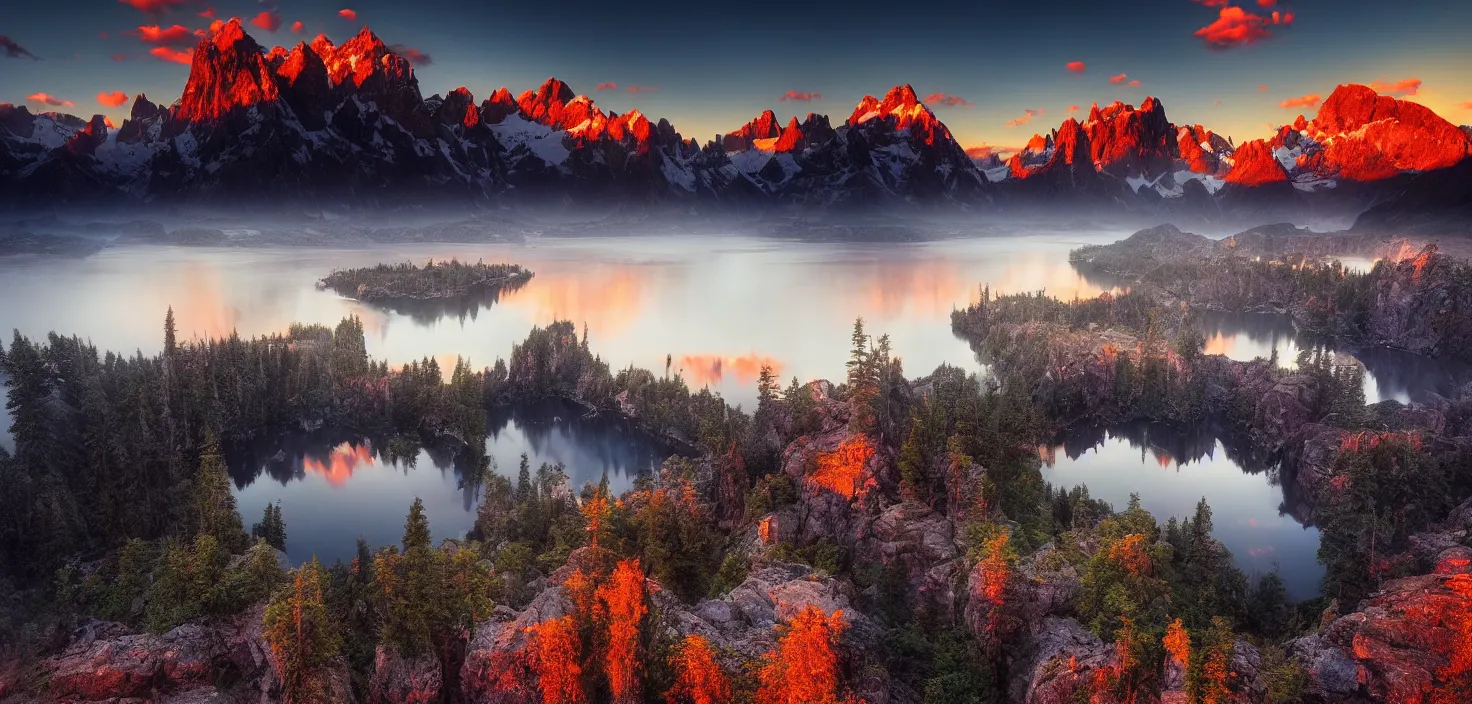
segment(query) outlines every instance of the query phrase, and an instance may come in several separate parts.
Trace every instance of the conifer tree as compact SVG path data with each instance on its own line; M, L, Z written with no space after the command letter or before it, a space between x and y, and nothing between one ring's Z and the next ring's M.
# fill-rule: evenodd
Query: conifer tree
M201 452L199 470L195 481L196 528L199 533L213 536L222 548L230 553L235 553L244 549L247 539L230 485L230 481L223 458L213 432L207 432L204 446Z
M282 678L283 701L289 703L322 701L325 695L313 676L337 654L341 644L335 625L327 609L323 585L325 573L315 556L312 561L291 572L291 587L283 591L268 605L263 618L264 636L271 649L271 655Z

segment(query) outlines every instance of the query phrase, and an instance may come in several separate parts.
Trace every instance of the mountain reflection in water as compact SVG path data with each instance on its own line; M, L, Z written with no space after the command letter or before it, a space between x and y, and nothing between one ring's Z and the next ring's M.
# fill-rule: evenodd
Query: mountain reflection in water
M482 488L466 479L475 475L470 465L448 447L434 446L418 450L411 456L392 456L389 440L328 432L298 433L230 452L229 463L239 509L247 525L260 519L266 505L280 501L288 532L287 553L295 563L315 556L329 563L337 559L350 560L359 536L375 547L397 542L402 534L403 520L414 497L422 499L435 538L461 538L473 526ZM543 463L564 465L574 487L599 480L606 472L615 493L628 489L636 477L657 467L672 451L662 443L618 420L586 417L582 408L570 404L550 403L488 412L486 450L497 472L515 481L522 452L527 454L533 471Z
M1302 525L1282 511L1284 498L1273 472L1234 451L1211 428L1177 429L1156 425L1138 424L1116 428L1075 430L1051 446L1042 448L1044 478L1055 486L1068 488L1085 483L1092 497L1110 502L1116 511L1124 509L1133 493L1139 493L1142 507L1151 512L1162 525L1172 516L1182 520L1193 516L1198 501L1205 497L1212 510L1215 536L1231 550L1239 567L1251 578L1278 569L1293 598L1307 598L1317 594L1324 569L1317 563L1318 529Z

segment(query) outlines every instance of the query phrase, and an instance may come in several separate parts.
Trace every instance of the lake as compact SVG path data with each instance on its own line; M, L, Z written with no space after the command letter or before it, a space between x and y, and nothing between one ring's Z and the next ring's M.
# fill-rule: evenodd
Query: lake
M927 374L942 362L975 372L984 371L966 343L950 333L949 313L975 300L983 283L996 294L1043 290L1062 299L1091 297L1118 286L1108 278L1084 277L1067 263L1067 252L1083 244L1108 244L1131 233L1102 230L1038 230L1032 235L900 244L811 243L735 236L568 238L530 238L526 244L418 244L346 249L280 247L255 249L137 246L109 249L87 259L0 258L0 328L40 338L50 331L90 338L99 348L153 354L162 348L164 312L172 305L181 338L284 331L291 322L334 324L349 313L363 318L369 354L397 365L429 355L449 369L458 354L483 367L508 354L532 327L565 318L587 328L591 347L616 369L633 364L661 372L667 360L695 388L706 387L751 410L759 367L768 363L785 379L843 378L853 320L862 316L871 335L887 334L909 377ZM245 522L258 521L265 503L281 499L292 559L349 555L359 534L379 545L397 540L412 497L424 498L436 537L459 537L473 524L476 495L445 460L424 451L411 467L388 461L373 439L325 436L289 438L274 447L254 448L231 465ZM1074 458L1062 451L1047 477L1056 483L1084 482L1120 509L1134 490L1159 518L1190 515L1202 494L1213 505L1218 533L1249 571L1262 571L1277 559L1296 594L1310 593L1319 573L1313 557L1316 534L1277 514L1283 493L1261 473L1245 472L1219 451L1173 455L1164 469L1122 435ZM441 313L382 311L316 288L316 281L335 268L449 258L520 263L536 273L529 283L489 304ZM617 489L660 460L663 451L621 430L580 422L578 413L541 410L494 420L487 448L502 473L514 474L521 451L534 463L564 461L576 483L595 481L607 469ZM1284 364L1291 364L1298 347L1292 324L1281 319L1225 317L1207 322L1208 351L1246 360L1278 349ZM1418 357L1365 355L1368 399L1401 398L1446 388L1453 374Z
M1244 460L1231 455L1220 440L1208 429L1185 432L1168 427L1141 424L1122 428L1075 430L1064 440L1044 450L1043 478L1057 486L1088 485L1091 497L1109 502L1117 510L1125 509L1132 493L1139 493L1142 506L1164 524L1170 517L1191 519L1198 501L1205 497L1213 512L1214 536L1231 550L1239 567L1251 577L1279 570L1292 597L1307 598L1317 595L1324 568L1317 563L1318 529L1304 526L1279 510L1284 499L1282 490L1263 468L1244 469Z
M462 536L473 527L481 492L446 453L422 449L412 462L390 460L383 440L328 432L296 434L232 452L227 461L235 486L238 507L247 525L259 521L266 505L280 501L288 534L286 552L295 563L317 557L327 564L339 559L350 562L359 536L375 547L398 542L413 498L422 498L435 539ZM622 421L584 417L577 406L558 402L520 409L488 411L486 449L496 472L515 481L522 453L528 456L533 475L541 464L564 465L574 488L599 481L606 472L615 494L631 488L634 478L655 469L673 451Z

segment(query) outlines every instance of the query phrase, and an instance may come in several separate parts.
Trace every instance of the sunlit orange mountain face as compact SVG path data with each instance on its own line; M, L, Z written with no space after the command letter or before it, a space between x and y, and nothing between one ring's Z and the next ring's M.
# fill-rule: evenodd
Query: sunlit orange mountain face
M1376 48L1386 68L1342 66L1357 9L1280 8L1274 1L1183 0L1170 12L1139 8L1129 41L997 38L980 43L1032 48L1007 53L1014 77L954 58L959 47L940 41L906 54L887 47L793 85L753 64L707 75L693 65L735 50L719 41L679 54L696 60L642 62L651 81L630 74L626 59L607 50L625 20L603 20L608 37L585 32L577 42L538 30L530 17L499 18L524 30L506 45L527 48L512 61L476 61L494 39L470 44L432 8L360 8L314 19L306 8L281 7L231 20L221 11L183 13L184 0L124 0L94 22L96 41L112 49L96 69L62 74L32 46L85 63L99 47L68 46L37 13L6 39L6 69L0 77L0 198L106 203L312 201L395 203L422 197L510 207L526 204L536 216L593 207L705 216L731 209L846 212L880 206L975 214L1107 212L1119 215L1261 220L1300 214L1353 216L1374 205L1381 221L1411 210L1420 218L1463 206L1472 86L1449 58L1466 49L1437 32L1417 34L1419 44ZM805 24L793 50L800 55L851 51L831 44L848 21ZM528 80L554 45L582 85L554 78ZM1174 62L1148 62L1117 49L1147 37ZM1425 8L1415 26L1451 25L1465 7ZM1004 21L1014 10L956 8L957 17L989 13ZM918 81L866 93L889 83L881 75ZM1378 39L1402 31L1375 20ZM361 22L381 16L382 37ZM740 21L716 35L744 36ZM426 97L425 82L443 91Z

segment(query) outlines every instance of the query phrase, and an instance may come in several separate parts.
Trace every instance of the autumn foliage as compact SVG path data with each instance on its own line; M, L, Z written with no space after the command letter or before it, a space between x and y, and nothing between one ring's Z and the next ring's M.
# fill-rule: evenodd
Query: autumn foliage
M537 676L543 704L583 704L588 700L582 684L581 645L575 617L570 615L562 618L543 622L532 627L532 639L530 655L531 665Z
M829 616L810 604L791 621L788 631L779 641L775 649L767 654L758 674L757 704L836 704L841 701L839 693L839 669L836 645L846 626L841 610Z
M729 704L733 699L732 685L716 659L714 649L707 639L697 634L692 634L685 637L671 661L675 676L675 683L667 697L668 704Z
M1130 574L1136 576L1140 576L1149 572L1151 568L1151 561L1145 536L1141 534L1129 534L1110 546L1108 555L1109 559L1117 564Z
M1009 539L1009 534L1003 533L987 542L984 556L981 561L983 576L983 593L993 606L1002 606L1005 602L1005 592L1010 575L1009 565L1006 554L1006 549Z
M811 481L848 499L853 499L861 495L866 487L864 479L864 467L874 455L875 450L868 437L863 435L852 435L831 452L824 452L817 455L817 467L810 477Z
M1442 683L1435 692L1432 701L1436 704L1447 704L1472 700L1472 610L1463 610L1450 616L1449 621L1453 634L1447 653L1448 663L1437 670L1437 674ZM1466 600L1472 601L1472 575L1460 574L1448 579L1447 586Z
M1182 619L1178 618L1168 626L1166 634L1163 639L1163 645L1171 660L1181 667L1187 667L1190 661L1191 647L1189 634L1184 627Z
M644 577L637 558L620 562L608 580L597 588L599 615L606 625L607 635L607 650L605 654L605 671L615 703L636 702L639 698L638 676L640 625L648 610L645 601Z

